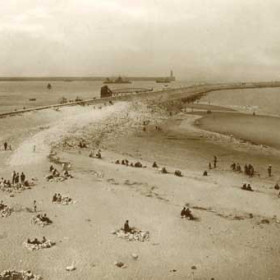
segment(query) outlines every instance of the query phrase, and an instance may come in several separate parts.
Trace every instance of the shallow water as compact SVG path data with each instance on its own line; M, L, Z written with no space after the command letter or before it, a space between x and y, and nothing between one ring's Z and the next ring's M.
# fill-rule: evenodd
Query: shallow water
M201 103L202 102L213 105L217 105L247 112L255 112L258 114L272 115L276 115L280 116L280 88L260 88L258 89L244 89L228 90L216 91L209 93L201 99Z
M216 132L233 136L256 144L260 144L272 147L280 150L280 118L276 117L262 116L255 116L246 114L226 113L213 113L211 114L204 114L202 118L195 123L200 127L205 130Z

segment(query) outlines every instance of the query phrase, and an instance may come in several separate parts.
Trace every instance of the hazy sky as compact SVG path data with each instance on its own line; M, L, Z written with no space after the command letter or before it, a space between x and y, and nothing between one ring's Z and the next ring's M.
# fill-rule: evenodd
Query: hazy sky
M112 75L117 74L128 75L167 75L172 68L178 78L190 80L265 80L280 79L280 0L78 0L0 0L0 76L56 75L69 76Z

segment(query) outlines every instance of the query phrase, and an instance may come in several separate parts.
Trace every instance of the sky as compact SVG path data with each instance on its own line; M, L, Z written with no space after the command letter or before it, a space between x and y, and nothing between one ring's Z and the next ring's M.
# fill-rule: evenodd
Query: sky
M172 68L178 79L192 81L233 81L280 80L280 0L78 0L0 0L0 76L109 76L113 75L136 76L167 76Z

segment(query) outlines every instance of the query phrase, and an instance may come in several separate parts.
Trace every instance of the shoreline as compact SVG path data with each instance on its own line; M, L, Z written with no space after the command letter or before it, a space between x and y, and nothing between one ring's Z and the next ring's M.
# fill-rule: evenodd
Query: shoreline
M45 141L48 134L55 137L62 131L57 145L51 146L56 141L50 141L50 146L56 154L52 159L45 157L40 161L29 165L24 162L17 166L5 164L16 151L1 152L3 159L0 164L2 177L9 178L12 170L23 170L30 177L37 178L36 187L22 192L8 193L1 193L5 202L17 210L11 216L1 220L0 237L0 271L11 268L30 270L46 279L74 280L79 279L164 279L190 279L195 265L195 279L248 279L261 280L269 277L274 280L278 280L279 273L280 247L278 240L280 224L279 200L273 187L278 178L279 156L274 157L252 145L229 141L229 137L208 132L195 127L192 123L201 116L182 113L169 115L168 95L161 101L168 103L162 108L148 98L133 98L125 108L121 107L115 115L116 102L113 107L103 106L99 109L92 106L82 107L76 106L62 108L60 112L47 110L0 120L6 125L3 134L11 127L21 126L21 121L27 125L19 145L26 139L31 145L26 154L20 154L21 159L32 157L32 140L34 135ZM121 227L127 218L131 225L150 232L150 240L146 242L127 241L116 237L110 233ZM70 162L73 178L59 182L45 180L51 163L61 172L61 162ZM53 248L30 252L21 245L25 239L43 236L58 243ZM29 224L33 214L25 209L32 206L33 200L37 200L39 213L46 213L53 221L52 225L42 228ZM230 171L230 163L237 160L243 166L249 159L261 176L250 177ZM54 205L51 201L54 192L71 197L76 202L68 206ZM179 218L183 206L190 207L197 220L191 221ZM139 161L146 167L138 168L114 163L125 158L133 163ZM271 158L274 170L272 179L266 176L266 168ZM240 188L245 181L252 185L254 192L244 192ZM212 161L214 154L218 157L217 169L208 169L208 163ZM101 149L102 159L89 157L89 152ZM125 268L119 268L114 265L115 260L125 262ZM183 92L170 97L171 102L183 97ZM64 120L68 127L65 132L58 129ZM106 110L113 110L109 118L101 118ZM72 262L77 270L70 272L65 270ZM79 148L78 143L82 140L87 144L87 148ZM182 178L173 174L178 168L182 173ZM161 167L167 167L168 174L161 174ZM152 168L153 160L158 163L159 168ZM201 176L204 170L208 171L208 176ZM132 253L140 257L136 260L132 258ZM101 123L95 122L99 114ZM254 271L252 275L252 260ZM262 238L269 235L269 239Z

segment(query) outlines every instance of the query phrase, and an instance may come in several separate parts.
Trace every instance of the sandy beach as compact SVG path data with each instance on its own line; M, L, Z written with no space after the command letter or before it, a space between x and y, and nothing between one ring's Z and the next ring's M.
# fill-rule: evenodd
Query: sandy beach
M7 269L30 270L44 279L217 279L279 279L280 244L279 239L280 219L278 191L273 189L280 176L278 118L256 116L217 102L211 96L211 104L207 104L208 94L193 106L182 101L183 93L178 97L164 94L155 98L145 96L129 100L97 105L65 107L58 110L49 109L1 119L1 143L6 141L12 144L12 151L4 151L1 146L1 177L11 179L13 170L24 172L29 180L33 179L34 185L29 189L9 192L1 191L1 198L13 211L10 216L0 219L0 272ZM149 232L149 241L131 241L117 237L112 232L123 227L126 220L138 229ZM53 247L36 251L27 250L23 244L28 238L40 238L44 236L55 242ZM46 180L51 164L61 173L64 162L72 164L69 172L74 177L64 180ZM231 170L230 166L233 162L240 163L242 169L245 164L251 163L255 169L255 175L251 177ZM32 223L32 216L45 213L54 222L44 228ZM59 205L51 202L55 192L73 198L70 205ZM189 207L196 220L181 219L180 212L184 206ZM143 167L134 167L120 164L125 159L134 164L139 161ZM254 191L250 192L240 189L244 183L250 183ZM217 156L217 168L209 168L209 161L213 167L213 156ZM100 148L102 158L89 157L91 152L95 155ZM268 177L267 168L272 163L272 176ZM37 214L31 209L35 199L37 204ZM68 272L65 267L72 265L76 269ZM182 177L174 175L175 170L181 170ZM163 166L168 170L166 175L160 171ZM81 141L86 144L84 148L78 147ZM117 267L116 262L123 262L123 267ZM158 168L152 168L153 162L157 162ZM223 92L215 92L210 94L219 95ZM208 176L203 176L204 171L208 171ZM207 114L206 110L211 110L213 114ZM255 130L256 122L260 128Z

